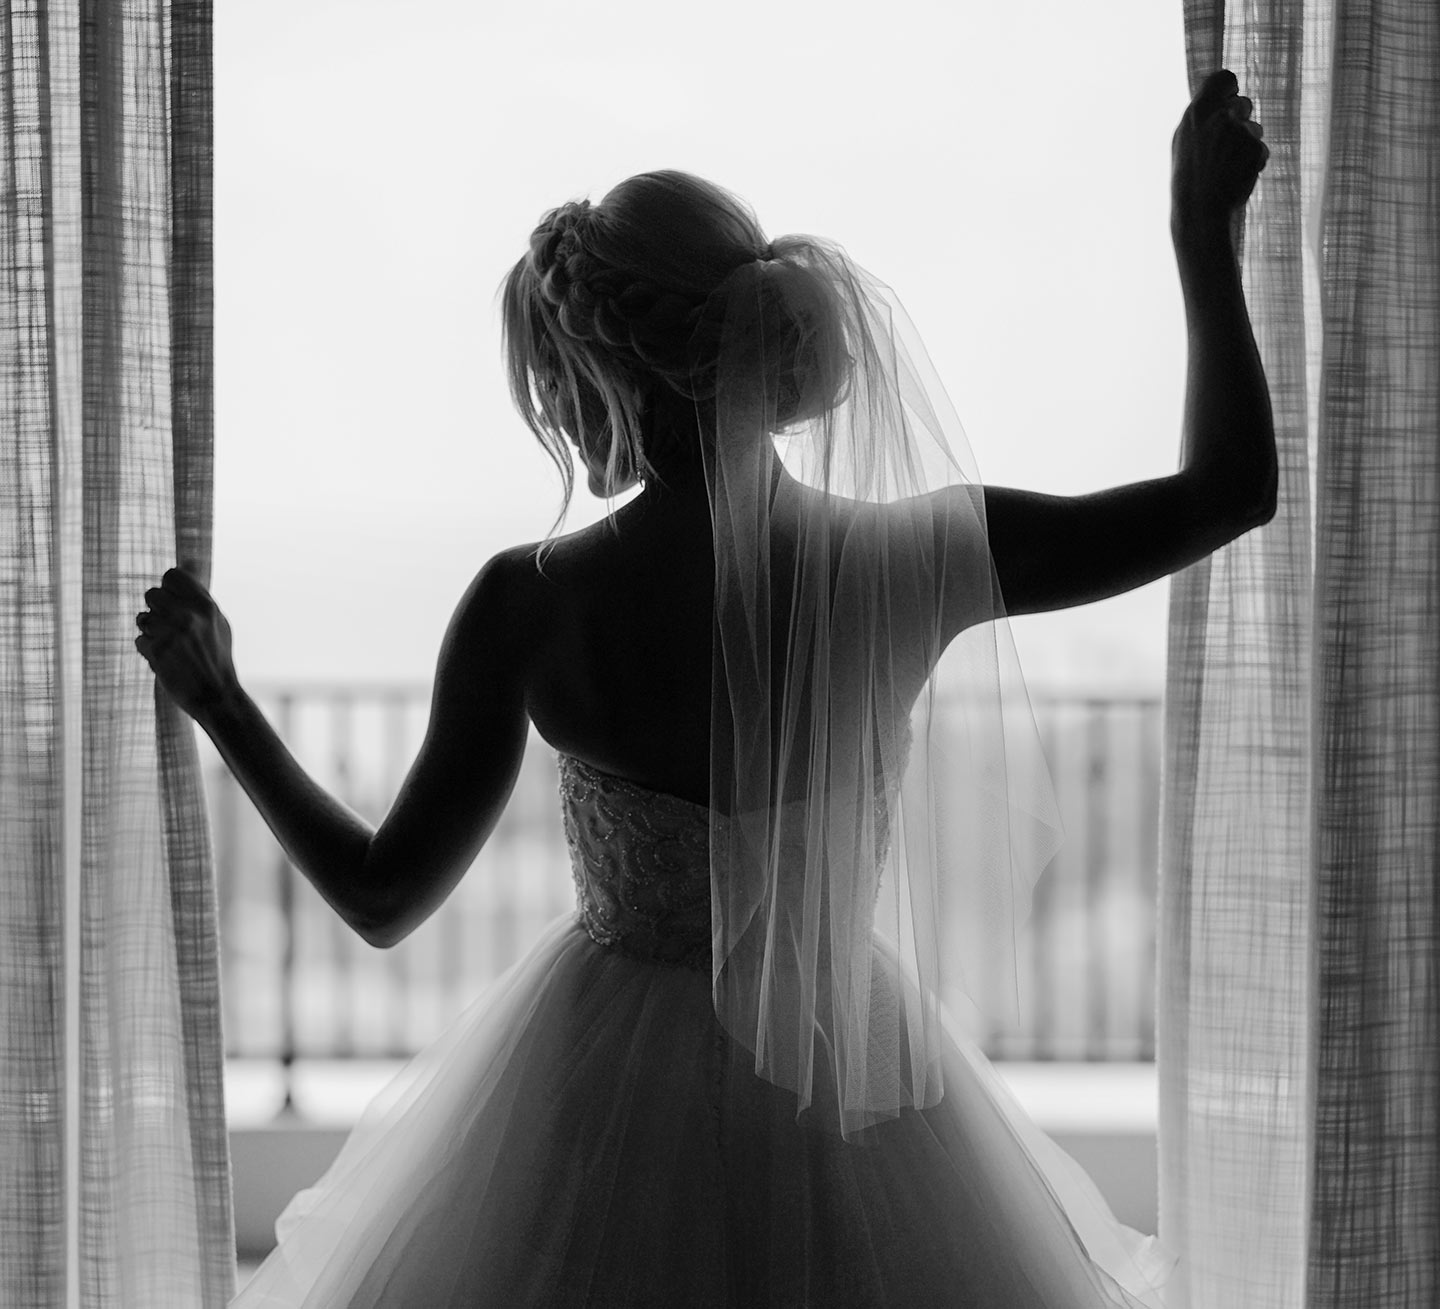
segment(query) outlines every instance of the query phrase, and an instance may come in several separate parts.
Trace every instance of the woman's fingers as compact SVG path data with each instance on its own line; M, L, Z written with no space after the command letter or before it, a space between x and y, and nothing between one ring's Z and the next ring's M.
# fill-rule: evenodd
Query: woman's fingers
M1203 117L1220 106L1227 100L1238 95L1238 81L1233 73L1227 69L1219 69L1207 76L1192 102L1198 117Z
M185 570L177 566L169 569L162 576L161 587L168 590L181 597L204 601L209 601L211 598L209 593L201 583Z
M146 660L171 698L193 717L218 700L230 686L236 685L228 623L207 590L194 578L175 568L166 572L159 586L148 589L143 597L149 608L135 617L140 634L134 639L135 650Z
M1254 103L1251 98L1239 94L1238 82L1230 71L1222 69L1208 77L1192 102L1192 115L1198 125L1218 113L1225 113L1238 122L1248 126L1254 114Z
M165 573L160 586L149 588L144 594L144 601L148 608L137 615L135 622L141 633L134 641L136 650L148 660L165 652L181 632L196 632L204 616L204 604L211 601L208 593L187 575L173 569Z
M1225 107L1232 118L1247 130L1256 139L1263 138L1263 124L1253 120L1254 104L1250 98L1236 95Z
M1253 141L1258 142L1263 138L1263 125L1252 117L1254 110L1254 102L1247 97L1236 96L1224 105L1224 112L1231 122L1243 129ZM1227 131L1228 127L1224 125L1224 119L1219 119L1214 130ZM1268 149L1264 154L1268 159Z
M148 589L144 595L145 602L153 611L170 616L194 616L208 612L213 606L213 599L205 588L197 581L181 570L172 568L165 573L159 586Z
M1254 120L1255 106L1253 99L1239 94L1239 85L1231 72L1221 69L1206 78L1183 116L1172 141L1172 228L1179 231L1210 220L1216 213L1231 214L1248 200L1269 158L1261 124Z
M1237 120L1240 126L1244 128L1248 137L1247 146L1255 152L1257 170L1262 172L1269 157L1268 147L1263 143L1263 126L1258 122L1247 120Z

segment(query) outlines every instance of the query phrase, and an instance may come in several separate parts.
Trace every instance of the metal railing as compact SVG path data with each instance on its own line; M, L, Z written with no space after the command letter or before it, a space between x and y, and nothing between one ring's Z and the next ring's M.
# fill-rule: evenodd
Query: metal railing
M573 910L573 885L560 821L555 755L533 736L510 805L470 871L443 906L405 941L385 952L360 941L291 865L211 746L202 738L217 861L228 1054L293 1062L294 1058L405 1058L433 1040L486 985L513 964L554 917ZM1149 1061L1154 1058L1155 912L1161 721L1158 697L1036 695L1033 702L1067 832L1067 842L1036 890L1033 912L1017 943L1021 980L1021 1030L978 1034L992 1059ZM317 780L373 824L382 820L423 738L430 688L421 684L294 685L252 691L292 750Z

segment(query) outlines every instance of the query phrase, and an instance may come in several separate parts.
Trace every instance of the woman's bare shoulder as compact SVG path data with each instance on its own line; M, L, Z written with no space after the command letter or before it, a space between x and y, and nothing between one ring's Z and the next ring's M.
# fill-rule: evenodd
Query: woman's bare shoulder
M488 593L493 614L504 619L524 645L533 647L535 640L543 637L556 613L573 608L577 599L583 599L615 573L614 534L601 522L546 541L522 543L500 551L482 567L471 586L471 593Z
M602 523L588 526L558 537L518 544L501 550L482 567L476 580L492 575L505 591L523 603L533 603L548 586L553 586L558 575L566 574L592 557L603 540Z
M447 644L475 642L514 652L527 643L524 637L536 604L536 543L508 547L493 556L477 571L455 609L447 636Z

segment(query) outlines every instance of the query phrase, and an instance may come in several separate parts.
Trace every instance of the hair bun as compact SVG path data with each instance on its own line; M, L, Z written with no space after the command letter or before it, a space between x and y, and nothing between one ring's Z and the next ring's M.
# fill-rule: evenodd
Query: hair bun
M711 373L710 393L720 384L722 371L741 386L747 377L763 388L765 406L773 409L773 426L781 428L826 412L842 399L851 363L840 301L822 262L811 257L816 248L802 238L783 238L771 244L768 255L736 270L719 289L704 319L709 330L696 340L697 349L713 351L713 363L697 360L697 373Z

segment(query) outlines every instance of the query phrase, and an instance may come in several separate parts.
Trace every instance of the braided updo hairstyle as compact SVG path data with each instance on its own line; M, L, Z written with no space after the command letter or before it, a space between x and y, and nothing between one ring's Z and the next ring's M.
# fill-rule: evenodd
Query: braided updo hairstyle
M664 171L636 175L614 187L598 205L576 200L548 212L530 237L529 249L502 284L504 345L510 392L523 419L560 470L563 483L562 521L574 487L566 433L586 452L604 452L608 495L655 475L666 434L644 421L647 409L661 388L694 403L703 440L705 402L714 395L720 336L728 294L760 263L766 276L758 280L767 389L778 398L776 428L825 410L839 398L849 360L828 285L803 260L804 238L768 241L753 214L737 196L684 172Z

